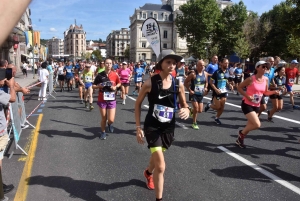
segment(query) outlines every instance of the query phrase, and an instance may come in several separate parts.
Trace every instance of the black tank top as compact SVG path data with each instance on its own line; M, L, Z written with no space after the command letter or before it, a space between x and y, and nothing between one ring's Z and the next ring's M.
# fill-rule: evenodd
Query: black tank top
M175 126L175 110L174 93L175 93L175 100L177 100L177 96L179 91L179 83L178 79L174 79L172 76L173 81L169 89L163 89L162 82L162 80L159 74L157 74L152 77L151 78L151 86L152 84L151 90L148 95L149 107L149 109L145 119L144 127L147 128L151 127L150 128L162 130L164 132L174 132ZM161 117L159 116L163 116L170 119L170 122L162 122L158 120ZM174 110L173 114L170 114L170 112L166 111L171 108L173 108ZM160 111L162 112L157 112L158 107L159 108L165 108ZM175 92L174 90L174 81L175 83ZM159 107L162 106L164 107Z

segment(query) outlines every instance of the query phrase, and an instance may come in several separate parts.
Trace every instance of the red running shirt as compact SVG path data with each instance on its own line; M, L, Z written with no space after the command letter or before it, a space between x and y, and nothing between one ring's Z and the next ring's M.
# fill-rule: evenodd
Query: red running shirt
M298 69L296 68L287 68L285 69L286 77L286 84L290 86L292 86L294 84L296 76L298 75Z

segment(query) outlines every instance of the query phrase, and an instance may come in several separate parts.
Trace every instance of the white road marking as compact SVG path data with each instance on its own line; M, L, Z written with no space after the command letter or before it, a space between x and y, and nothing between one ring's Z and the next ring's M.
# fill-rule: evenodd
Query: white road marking
M261 173L274 181L282 185L300 195L300 188L299 188L288 182L280 178L266 170L262 168L248 160L229 150L222 146L218 146L217 148L223 151L229 155L233 157L243 163L247 165L257 171Z
M182 124L176 121L175 120L175 124L184 129L189 129L189 128ZM135 101L137 100L129 96L126 96L129 98ZM143 105L144 107L149 108L149 106L147 105Z

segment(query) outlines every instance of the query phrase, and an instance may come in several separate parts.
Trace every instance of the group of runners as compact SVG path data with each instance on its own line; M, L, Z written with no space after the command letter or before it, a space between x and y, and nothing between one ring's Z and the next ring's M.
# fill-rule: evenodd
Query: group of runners
M151 153L149 165L144 172L148 189L155 189L157 201L162 199L163 185L163 176L165 168L165 164L163 152L170 147L174 139L175 121L176 112L182 120L192 117L192 128L198 130L197 115L203 111L207 112L210 108L216 111L215 120L216 124L221 124L220 118L223 112L228 95L228 91L236 90L236 94L242 96L241 105L242 110L247 120L246 126L239 131L235 142L238 147L245 148L244 139L250 131L257 129L261 126L259 115L265 110L269 97L272 102L272 109L268 111L268 121L272 122L272 116L282 109L283 103L282 96L289 93L291 103L294 109L298 108L294 103L292 87L299 74L296 60L292 61L290 67L286 67L278 62L274 65L274 58L270 57L265 61L260 61L256 63L252 76L247 68L243 71L241 63L229 68L229 60L224 58L219 61L217 56L213 57L210 64L206 67L204 61L200 60L187 70L183 58L177 55L171 50L162 50L159 62L149 72L151 77L144 82L145 68L141 66L143 62L137 62L134 67L125 62L119 63L117 69L111 58L101 62L99 67L92 70L92 63L80 62L73 67L72 65L65 66L60 61L56 70L61 88L66 80L70 90L73 85L72 80L78 85L80 102L92 111L93 107L93 90L99 90L97 103L99 107L101 118L101 134L100 139L106 140L106 126L109 132L114 132L113 122L115 121L118 91L124 105L129 92L130 83L133 79L135 87L131 95L137 95L135 107L136 133L138 143L143 144L145 136ZM149 109L145 119L143 129L141 123L141 105L147 95L149 103ZM204 109L203 98L212 90L212 100L208 102ZM192 108L187 105L185 91L189 92L189 99L192 104Z

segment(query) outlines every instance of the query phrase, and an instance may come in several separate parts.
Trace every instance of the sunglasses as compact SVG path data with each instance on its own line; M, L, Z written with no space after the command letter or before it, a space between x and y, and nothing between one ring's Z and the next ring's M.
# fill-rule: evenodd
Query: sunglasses
M138 64L136 65L140 65L142 64Z
M264 65L265 66L260 66L264 69L268 68L268 67Z

